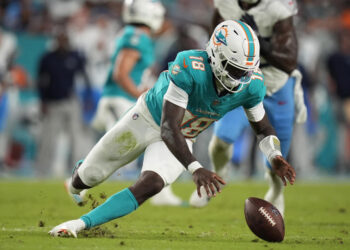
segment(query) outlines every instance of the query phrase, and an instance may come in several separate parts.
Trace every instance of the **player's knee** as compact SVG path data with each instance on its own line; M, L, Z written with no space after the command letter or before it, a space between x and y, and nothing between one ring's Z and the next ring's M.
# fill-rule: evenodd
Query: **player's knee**
M146 171L141 174L141 175L138 181L132 186L130 188L131 191L134 195L139 204L139 205L149 198L158 193L162 190L164 186L164 182L162 178L156 173L151 171Z
M151 171L146 171L142 173L144 178L143 179L143 186L145 187L144 189L146 192L150 197L158 193L162 190L164 186L164 182L162 178L156 173Z
M85 168L83 171L79 171L79 175L82 181L82 182L91 187L95 186L102 182L106 177L105 178L104 174L102 170L94 167L87 167L89 168Z

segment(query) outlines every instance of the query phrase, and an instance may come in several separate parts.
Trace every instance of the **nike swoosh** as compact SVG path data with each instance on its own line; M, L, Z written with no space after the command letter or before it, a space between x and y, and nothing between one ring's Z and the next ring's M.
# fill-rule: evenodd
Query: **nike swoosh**
M184 57L183 62L184 68L187 68L188 66L187 64L186 66L185 59Z

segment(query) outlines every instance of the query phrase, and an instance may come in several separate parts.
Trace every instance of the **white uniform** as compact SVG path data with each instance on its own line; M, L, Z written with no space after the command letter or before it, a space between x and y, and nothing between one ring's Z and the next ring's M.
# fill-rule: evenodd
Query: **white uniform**
M264 38L271 38L273 31L273 27L276 22L297 14L297 5L295 0L263 0L256 6L246 11L242 10L237 0L214 0L214 4L220 14L224 20L235 19L239 19L247 13L253 17L258 27L260 35ZM271 95L279 90L287 81L289 77L285 72L273 66L265 66L266 60L261 56L261 67L265 80L267 91L266 90L267 95Z
M156 124L145 103L144 97L140 97L135 106L130 109L118 122L113 128L109 130L95 146L78 169L79 176L86 185L90 186L94 186L102 182L117 170L138 157L143 152L145 151L142 171L152 171L158 173L162 178L166 185L171 184L186 170L170 151L160 137L160 127ZM189 148L192 152L192 141L188 138L187 143Z

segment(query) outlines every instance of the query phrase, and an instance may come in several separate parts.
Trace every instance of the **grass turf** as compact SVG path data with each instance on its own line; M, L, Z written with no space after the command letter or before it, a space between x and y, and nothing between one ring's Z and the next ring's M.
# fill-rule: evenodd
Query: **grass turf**
M97 230L80 234L78 239L68 238L52 238L46 233L54 226L64 221L77 218L89 211L94 200L101 202L108 196L128 186L128 183L107 182L90 191L93 198L83 207L75 206L65 192L61 182L15 181L0 181L0 249L134 249L285 249L350 249L350 183L326 184L309 184L298 183L294 186L286 188L286 237L282 243L269 243L259 239L251 233L245 222L243 210L244 200L251 196L263 197L267 187L265 183L247 182L229 184L218 197L212 200L208 206L202 209L197 209L186 207L154 207L147 202L135 212L127 216L108 223ZM194 189L194 183L175 183L173 189L180 196L186 200Z

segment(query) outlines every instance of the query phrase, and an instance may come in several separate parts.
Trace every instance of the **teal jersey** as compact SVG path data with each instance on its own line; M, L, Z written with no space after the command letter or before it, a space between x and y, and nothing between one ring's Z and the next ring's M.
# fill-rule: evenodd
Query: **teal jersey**
M263 100L265 95L266 89L264 85L263 75L259 70L253 73L251 83L237 93L230 93L221 97L218 96L216 89L213 75L206 51L200 50L191 50L178 53L174 62L169 63L169 70L162 72L158 80L153 88L149 90L145 97L146 103L151 114L156 123L160 125L162 110L163 98L168 88L170 80L188 94L188 102L182 125L182 132L187 138L191 138L195 137L212 123L218 120L228 112L240 106L242 106L247 109L255 106Z
M117 57L119 53L122 49L132 49L136 50L141 54L139 59L130 73L130 76L134 82L138 86L141 82L142 76L145 70L153 64L154 60L154 45L152 40L150 36L149 36L141 30L129 25L124 28L120 37L116 41L116 49L111 59L111 67L109 71L107 79L103 89L103 96L119 96L124 97L130 100L135 100L135 98L130 95L116 82L112 79L113 70L115 66L115 62Z

